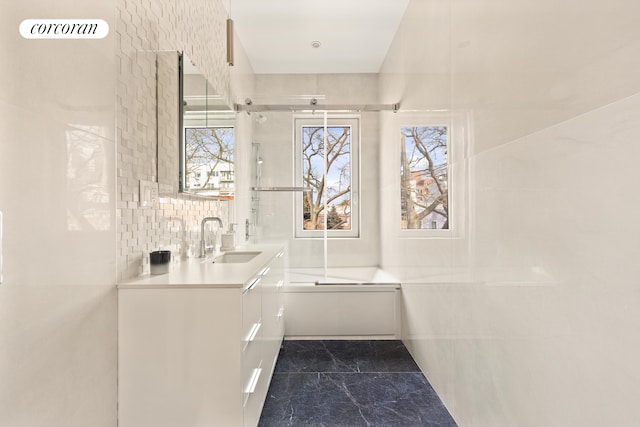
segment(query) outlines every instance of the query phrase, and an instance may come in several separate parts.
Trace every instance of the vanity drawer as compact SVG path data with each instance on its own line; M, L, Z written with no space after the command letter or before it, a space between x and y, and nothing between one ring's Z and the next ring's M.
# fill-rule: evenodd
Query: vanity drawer
M245 388L245 397L243 409L243 427L256 427L258 424L265 397L264 386L267 382L266 380L267 372L266 373L261 365L255 370L253 370L251 380L254 381L250 384L251 388L249 394Z
M242 355L242 380L244 397L243 402L243 406L246 406L248 399L260 389L258 385L264 375L262 371L262 351L259 342L254 342L247 346Z
M256 427L258 423L262 406L266 392L264 385L270 372L264 369L263 362L263 331L262 323L259 318L259 321L254 323L249 334L243 339L242 362L243 406L243 426L250 427Z
M244 350L248 343L256 339L256 335L261 327L261 293L260 278L257 278L253 286L248 288L243 292L242 299L242 333L241 337L242 343L242 349Z

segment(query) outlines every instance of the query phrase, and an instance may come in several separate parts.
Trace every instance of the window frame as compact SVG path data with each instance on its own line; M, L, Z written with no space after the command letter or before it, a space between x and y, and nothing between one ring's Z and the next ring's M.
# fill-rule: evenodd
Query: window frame
M350 151L351 185L350 195L351 199L351 215L350 220L351 230L326 230L326 234L328 238L334 239L347 238L360 238L360 203L359 199L360 171L361 117L353 114L331 114L327 119L327 127L350 127L351 131ZM303 127L324 127L324 117L320 114L298 114L293 116L294 173L295 186L302 187L306 186L303 181L302 147ZM313 238L324 238L325 230L305 230L303 226L303 192L295 192L294 213L294 238L298 239Z
M402 216L401 212L402 206L400 156L400 141L395 137L396 155L393 183L394 187L394 206L392 219L397 235L402 238L428 238L432 239L461 237L465 232L467 218L464 214L465 196L467 169L465 165L465 153L467 149L466 137L468 117L453 116L450 112L430 112L426 113L398 113L391 124L395 135L400 135L403 127L430 127L443 126L447 128L447 182L449 217L448 229L403 229L401 225Z

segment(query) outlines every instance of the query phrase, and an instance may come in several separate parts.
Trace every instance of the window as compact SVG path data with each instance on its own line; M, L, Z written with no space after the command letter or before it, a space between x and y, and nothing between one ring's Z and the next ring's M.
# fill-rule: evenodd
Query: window
M203 195L233 198L233 184L221 185L221 176L228 180L233 179L234 126L219 126L217 127L185 127L185 151L184 162L185 190Z
M359 121L354 117L335 117L327 119L326 128L323 118L307 118L297 117L295 121L296 184L308 188L312 191L298 193L296 200L296 237L323 237L325 228L329 237L357 237L359 233L358 196L358 165ZM326 155L326 174L325 171L325 153Z
M407 126L401 127L401 172L400 187L401 229L405 230L420 229L450 229L449 205L448 146L448 130L446 126L440 125L433 126Z

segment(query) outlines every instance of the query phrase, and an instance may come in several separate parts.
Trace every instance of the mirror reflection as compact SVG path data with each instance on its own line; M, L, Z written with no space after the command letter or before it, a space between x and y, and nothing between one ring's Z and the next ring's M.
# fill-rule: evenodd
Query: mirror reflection
M235 190L234 152L235 138L235 112L229 108L187 55L181 54L180 59L181 80L180 78L181 95L182 123L181 129L179 191L210 197L233 200Z

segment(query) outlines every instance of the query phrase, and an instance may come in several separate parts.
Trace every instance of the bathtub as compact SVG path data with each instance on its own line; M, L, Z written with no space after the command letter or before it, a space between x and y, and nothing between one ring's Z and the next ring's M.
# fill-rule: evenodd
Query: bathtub
M285 275L286 281L285 292L285 336L289 339L401 339L400 301L399 294L401 286L398 280L378 267L360 267L356 268L331 268L326 271L320 268L289 268Z

